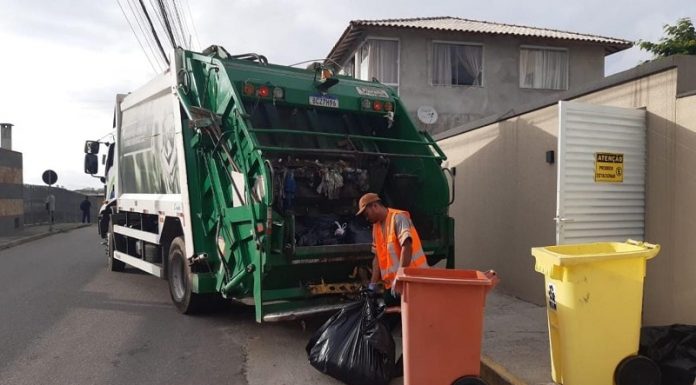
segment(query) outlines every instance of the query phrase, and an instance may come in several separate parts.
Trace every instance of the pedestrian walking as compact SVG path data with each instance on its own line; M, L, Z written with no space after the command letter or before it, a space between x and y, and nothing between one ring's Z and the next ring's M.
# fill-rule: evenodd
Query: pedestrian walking
M90 212L91 207L91 203L86 195L85 198L81 203L80 205L80 209L82 212L82 223L91 223Z
M49 193L49 194L46 198L45 202L45 206L49 217L50 225L54 224L55 202L55 197L53 194Z

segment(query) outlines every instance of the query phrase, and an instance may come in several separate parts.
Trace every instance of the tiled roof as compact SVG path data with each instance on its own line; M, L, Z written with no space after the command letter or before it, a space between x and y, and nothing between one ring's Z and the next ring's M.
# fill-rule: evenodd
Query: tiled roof
M329 58L336 60L340 59L345 50L358 36L360 32L366 28L375 27L381 27L415 29L490 34L511 35L563 40L568 40L592 43L603 46L607 54L617 52L629 48L634 44L630 41L595 35L533 27L472 20L454 17L430 17L426 18L395 19L375 20L357 20L351 21L349 26L329 54Z

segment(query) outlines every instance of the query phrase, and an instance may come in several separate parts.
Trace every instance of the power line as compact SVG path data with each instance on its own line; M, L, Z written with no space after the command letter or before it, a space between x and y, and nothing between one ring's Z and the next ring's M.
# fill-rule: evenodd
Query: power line
M157 64L160 70L163 70L165 67L162 62L162 61L154 47L154 43L153 39L150 34L146 32L145 22L144 18L141 13L137 9L137 5L134 7L132 3L136 0L126 0L127 3L130 10L133 15L135 22L137 23L143 37L147 44L150 51L151 56Z
M197 29L193 19L190 7L190 4L188 0L183 0L186 4L186 9L188 13L190 22L196 39L198 49L200 50L201 48L201 44L199 38Z
M158 72L154 65L153 64L147 51L146 51L137 34L126 14L122 6L118 0L116 0L116 1L124 16L139 45L151 67L156 74Z
M184 45L187 49L191 48L187 42L186 34L187 35L185 28L182 22L181 13L178 5L176 0L172 0L173 16L177 24L177 28L180 32Z
M180 30L176 22L175 13L171 3L168 1L161 1L165 7L166 12L169 23L176 41L176 46L185 46L185 40L183 34Z
M169 36L172 43L172 48L176 48L176 41L173 35L172 29L169 20L163 1L164 0L158 0L158 2L166 28L166 32L170 35Z
M150 8L152 13L157 21L158 29L158 36L161 36L162 33L169 43L170 46L174 46L174 42L171 41L170 36L166 32L166 28L164 24L163 17L158 7L158 6L154 0L149 0ZM163 41L166 39L162 39Z
M175 8L177 19L182 30L184 34L184 38L187 42L186 46L189 50L192 48L191 39L191 34L185 19L185 15L179 4L178 5L177 0L172 0Z
M158 37L151 19L143 2L143 0L139 0L139 2L147 20L150 26L155 39L157 44L164 59L168 66L170 64L167 56L161 44L159 37Z

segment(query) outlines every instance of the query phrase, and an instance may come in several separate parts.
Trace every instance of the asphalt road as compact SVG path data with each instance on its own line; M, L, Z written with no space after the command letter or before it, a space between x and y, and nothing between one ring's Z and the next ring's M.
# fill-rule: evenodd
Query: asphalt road
M307 362L304 346L312 331L321 324L322 319L310 319L305 330L299 322L257 325L254 321L252 309L244 306L231 306L215 313L198 316L180 315L170 302L167 282L130 268L122 273L106 272L103 248L93 226L42 239L0 251L0 385L71 384L244 384L257 385L340 384L315 370Z

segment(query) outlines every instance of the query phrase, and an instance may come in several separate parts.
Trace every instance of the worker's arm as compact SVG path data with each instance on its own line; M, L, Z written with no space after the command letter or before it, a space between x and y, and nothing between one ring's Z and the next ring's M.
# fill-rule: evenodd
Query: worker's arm
M402 214L397 214L394 221L395 233L397 234L398 240L401 245L401 250L399 267L408 267L411 262L413 249L412 244L411 230L412 224L409 218Z
M378 261L376 254L373 259L372 268L372 276L370 282L371 283L376 283L380 281L381 275L381 274Z
M410 237L403 242L401 251L400 260L400 267L404 268L409 266L411 262L412 256L412 241Z

